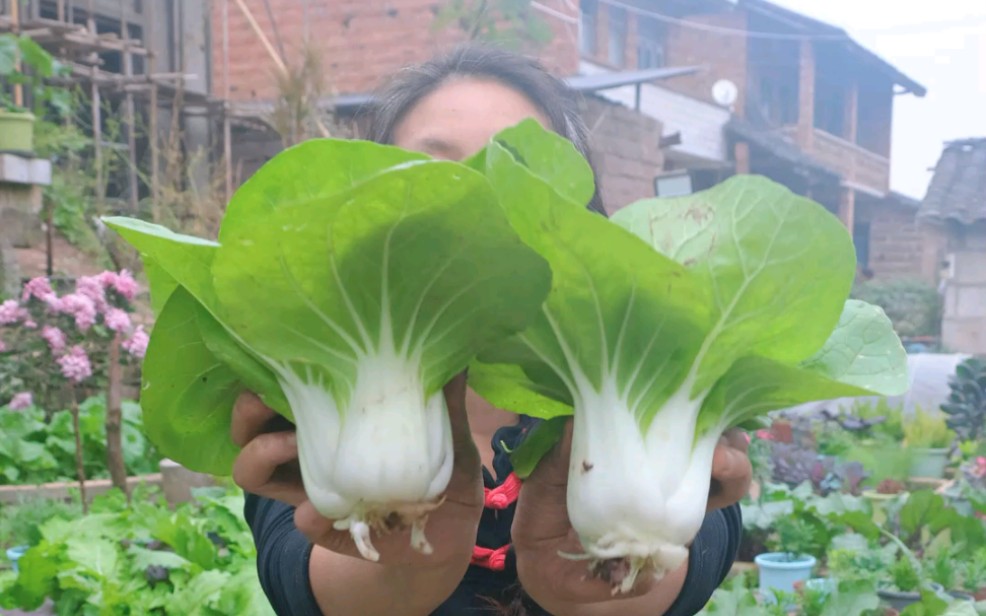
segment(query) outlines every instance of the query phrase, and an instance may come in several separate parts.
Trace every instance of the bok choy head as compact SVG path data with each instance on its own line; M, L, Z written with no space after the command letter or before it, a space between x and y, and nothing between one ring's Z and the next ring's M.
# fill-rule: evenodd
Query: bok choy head
M349 530L363 556L376 560L369 530L410 525L413 546L427 554L430 548L422 530L429 510L438 505L452 472L452 440L442 386L464 369L482 347L525 329L548 292L551 274L545 260L520 240L508 221L487 178L463 164L431 160L396 148L355 141L313 140L282 152L241 187L229 205L216 243L180 235L134 219L110 218L105 221L140 251L150 274L155 304L161 307L144 363L142 405L149 435L166 455L194 470L228 475L236 450L229 438L230 413L237 395L251 389L297 426L300 465L306 493L317 511Z
M472 387L495 405L546 418L575 414L567 499L569 517L579 537L593 573L612 581L615 592L629 590L642 569L660 575L682 564L706 514L714 448L723 432L769 411L825 398L902 393L907 386L906 355L883 310L848 298L856 270L852 239L838 219L819 205L763 177L741 176L689 197L639 201L617 212L610 221L584 210L587 163L569 146L530 121L498 135L474 165L483 168L522 238L549 262L553 273L552 288L536 319L523 332L485 350L470 371ZM534 438L514 454L519 473L529 472L552 439Z

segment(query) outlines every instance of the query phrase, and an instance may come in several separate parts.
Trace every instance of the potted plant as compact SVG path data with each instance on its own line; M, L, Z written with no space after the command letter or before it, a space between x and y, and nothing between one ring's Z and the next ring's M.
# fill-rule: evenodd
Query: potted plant
M766 598L773 597L775 592L790 593L810 579L817 560L812 554L818 549L814 528L803 520L792 516L778 520L776 530L777 539L770 543L776 546L775 551L759 554L754 559L759 571L759 589Z
M946 414L948 427L955 431L961 441L974 442L986 437L986 360L975 357L970 357L957 365L955 373L949 380L950 393L948 399L940 408Z
M32 153L34 145L33 135L35 119L50 104L61 114L69 107L70 92L61 88L52 88L44 83L45 79L65 74L69 68L60 63L34 41L26 36L17 36L9 34L0 34L0 83L14 85L26 86L33 105L32 109L17 104L5 87L0 87L0 152L5 151Z
M18 562L23 555L27 552L30 546L26 545L18 545L10 548L6 550L6 556L11 563L13 572L16 573L19 571Z
M882 580L877 592L878 596L891 607L898 610L904 610L907 606L921 601L921 590L928 587L936 593L941 593L945 590L941 585L935 582L924 582L922 568L911 553L900 555L887 570L887 576Z
M949 447L953 442L956 434L949 429L944 417L932 415L924 412L920 409L915 409L915 415L904 425L904 445L912 454L910 473L912 477L916 477L940 479L944 477L948 463Z

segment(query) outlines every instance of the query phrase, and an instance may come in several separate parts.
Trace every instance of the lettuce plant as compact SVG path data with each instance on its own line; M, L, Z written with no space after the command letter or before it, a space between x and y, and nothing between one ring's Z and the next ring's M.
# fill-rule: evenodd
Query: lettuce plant
M525 329L549 291L551 273L544 259L523 243L510 225L487 178L468 167L365 142L320 139L293 147L276 156L238 190L227 207L217 242L186 236L135 219L109 218L106 222L141 252L151 283L152 300L159 313L144 363L142 403L149 435L166 455L195 470L226 475L237 452L228 435L232 405L242 390L250 389L297 426L300 465L306 493L318 511L349 531L364 558L378 559L369 531L411 527L412 546L426 554L431 550L423 531L428 512L439 504L450 477L453 460L452 436L442 386L464 369L482 347Z
M537 317L522 333L485 348L470 371L471 385L495 405L549 418L575 413L567 498L569 517L581 543L593 573L612 582L615 592L629 590L642 569L660 575L681 565L706 513L714 448L724 431L769 411L810 401L849 396L901 393L907 387L906 354L882 309L848 298L856 269L852 239L838 219L819 205L761 177L741 176L689 197L645 200L628 206L608 220L583 208L592 193L591 169L569 144L529 122L501 133L470 165L485 171L520 236L549 262L553 275L551 290ZM528 473L553 440L560 423L547 421L513 456L519 473Z

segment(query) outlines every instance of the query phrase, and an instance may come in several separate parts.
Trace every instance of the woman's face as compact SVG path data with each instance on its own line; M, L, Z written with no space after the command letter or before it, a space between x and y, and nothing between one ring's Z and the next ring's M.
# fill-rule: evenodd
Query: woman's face
M474 78L456 78L445 83L419 101L403 118L394 129L394 145L409 150L418 151L439 159L462 160L481 150L493 135L528 118L533 118L546 127L551 124L539 109L521 93L494 80Z

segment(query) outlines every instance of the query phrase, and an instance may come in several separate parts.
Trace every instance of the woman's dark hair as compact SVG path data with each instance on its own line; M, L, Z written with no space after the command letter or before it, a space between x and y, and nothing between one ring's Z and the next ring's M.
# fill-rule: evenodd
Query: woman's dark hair
M577 150L592 164L589 146L589 132L579 112L577 96L560 80L549 73L537 60L499 48L479 45L465 45L433 60L401 70L379 94L371 110L368 139L379 143L392 144L395 129L407 113L423 98L451 79L459 77L470 77L494 80L518 91L538 107L551 123L550 128L573 143ZM597 179L595 193L586 207L605 216Z

